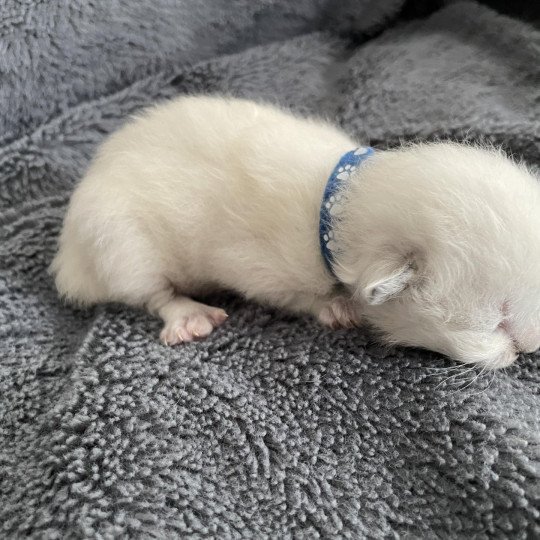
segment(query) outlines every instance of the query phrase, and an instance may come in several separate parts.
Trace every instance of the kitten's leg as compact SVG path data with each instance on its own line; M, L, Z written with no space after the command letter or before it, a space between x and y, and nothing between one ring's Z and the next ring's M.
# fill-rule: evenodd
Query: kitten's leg
M361 319L359 305L351 299L344 296L336 296L322 302L316 315L318 319L321 323L334 329L343 328L352 328L360 325Z
M325 296L318 296L308 293L295 293L282 297L278 297L272 298L273 303L295 312L312 314L324 325L334 329L343 328L350 328L361 325L361 311L359 303L354 301L344 295L335 293Z
M180 343L193 341L207 337L216 327L221 325L228 317L227 313L222 309L209 306L195 301L188 297L174 294L169 291L164 292L154 296L148 306L151 311L157 313L165 323L160 335L161 341L167 345L174 345Z

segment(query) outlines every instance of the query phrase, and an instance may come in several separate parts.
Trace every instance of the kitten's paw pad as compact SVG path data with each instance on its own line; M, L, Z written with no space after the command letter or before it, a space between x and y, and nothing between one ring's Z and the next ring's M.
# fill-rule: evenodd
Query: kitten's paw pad
M336 297L321 309L319 315L319 319L321 323L334 329L343 328L352 328L359 325L361 321L361 318L358 312L356 304L351 300L344 297Z
M174 320L167 323L160 334L161 341L166 345L175 345L180 343L189 342L206 338L216 327L221 325L226 320L228 316L224 310L217 308L208 308L207 310L187 315Z

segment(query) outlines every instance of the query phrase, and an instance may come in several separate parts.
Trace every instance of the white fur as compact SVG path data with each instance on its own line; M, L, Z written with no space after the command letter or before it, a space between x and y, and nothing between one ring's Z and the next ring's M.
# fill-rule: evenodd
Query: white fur
M536 350L540 344L540 187L533 175L498 152L447 143L420 145L375 154L351 178L342 219L334 234L341 250L337 257L337 273L349 293L347 299L325 268L319 249L318 231L319 209L327 178L342 154L359 145L336 128L320 121L301 119L272 107L241 100L212 97L183 97L145 112L107 139L72 198L60 240L60 248L52 266L59 292L68 299L86 304L109 301L146 306L165 320L161 339L170 344L204 337L227 318L223 310L197 303L187 297L215 289L232 289L252 299L299 312L312 313L329 326L358 324L360 314L382 331L387 341L437 350L459 360L498 368L513 362L518 350Z

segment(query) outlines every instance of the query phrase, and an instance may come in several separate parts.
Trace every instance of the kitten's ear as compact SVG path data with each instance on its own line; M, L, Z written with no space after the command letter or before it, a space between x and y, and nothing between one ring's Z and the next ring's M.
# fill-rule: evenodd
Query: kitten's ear
M404 262L400 261L401 264L394 262L386 261L371 268L368 274L367 284L362 287L362 295L365 301L370 305L379 305L394 297L403 291L411 282L415 277L417 273L417 266L412 258Z

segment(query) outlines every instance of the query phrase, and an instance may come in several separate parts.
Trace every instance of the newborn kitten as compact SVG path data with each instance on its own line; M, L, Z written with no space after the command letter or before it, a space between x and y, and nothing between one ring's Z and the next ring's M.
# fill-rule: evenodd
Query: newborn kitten
M74 193L65 220L58 253L52 265L60 295L84 304L112 301L146 307L165 321L160 339L169 346L207 336L228 317L223 310L194 301L189 297L217 289L232 289L249 298L300 313L310 313L332 328L357 325L362 317L381 331L387 342L433 349L463 362L477 362L491 369L509 365L520 351L531 352L540 347L540 184L532 174L496 151L449 143L419 145L388 151L365 149L350 153L358 144L338 129L322 121L302 119L273 107L242 100L213 97L185 97L151 108L113 134L100 148L98 155ZM363 157L356 165L345 164L356 155ZM338 205L340 215L331 217Z

